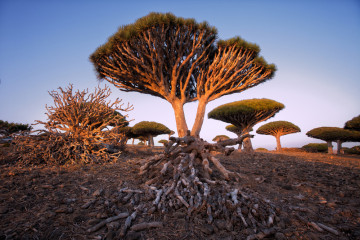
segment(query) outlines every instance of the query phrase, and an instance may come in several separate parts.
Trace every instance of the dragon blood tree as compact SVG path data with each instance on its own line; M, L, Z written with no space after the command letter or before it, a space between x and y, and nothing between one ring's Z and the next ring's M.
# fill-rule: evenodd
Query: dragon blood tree
M360 115L356 117L355 117L352 119L346 122L344 128L345 129L357 131L360 131Z
M287 121L274 121L263 125L262 126L258 128L256 132L259 134L270 135L274 136L276 138L277 146L277 151L281 151L281 146L280 137L284 135L300 132L301 131L299 127L292 123Z
M224 95L238 93L271 79L276 71L275 65L269 64L259 55L260 49L256 44L249 43L239 37L226 40L216 40L218 36L216 28L209 26L206 22L198 23L193 19L186 19L177 17L170 13L152 13L137 20L135 23L123 26L103 45L98 48L90 57L99 78L107 80L123 91L133 91L152 95L164 99L170 103L174 111L178 135L183 138L187 133L188 128L185 117L184 104L191 102L198 101L197 113L191 132L191 136L199 136L203 122L207 103Z
M315 128L307 132L306 135L310 137L320 139L326 141L328 145L328 152L329 154L333 154L333 148L332 143L333 141L337 142L337 154L340 154L342 146L341 146L343 142L360 142L360 132L358 131L353 131L341 128L335 127L318 127L320 128Z
M212 140L213 141L218 142L230 139L228 136L224 135L219 135L215 136Z
M137 135L145 137L148 139L149 146L154 146L154 143L153 138L159 135L166 134L170 134L171 130L164 125L160 123L149 121L143 121L136 124L132 127L132 132Z
M266 120L274 116L278 112L284 108L284 105L280 103L273 100L267 99L251 99L247 100L238 101L222 105L214 109L208 113L208 117L214 119L220 120L225 122L230 123L242 130L241 134L248 134L250 130L254 125L258 123ZM244 152L253 152L253 150L251 142L250 137L244 138Z
M236 127L235 125L231 124L229 125L228 125L224 128L227 130L236 134L238 137L239 138L241 137L243 133L243 129L239 128L241 127ZM239 145L238 147L238 151L241 151L242 145ZM249 131L249 132L253 131L253 129L252 127Z

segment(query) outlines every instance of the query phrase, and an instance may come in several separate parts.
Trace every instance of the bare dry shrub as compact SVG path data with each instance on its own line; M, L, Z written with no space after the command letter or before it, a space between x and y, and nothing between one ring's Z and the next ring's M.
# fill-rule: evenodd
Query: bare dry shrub
M58 91L54 91L48 92L54 101L54 106L46 107L48 120L45 122L37 120L37 124L42 124L46 130L38 130L39 135L27 137L19 137L15 140L17 144L19 153L21 153L20 160L24 163L28 164L51 163L61 164L70 163L93 163L106 162L112 160L116 160L124 146L126 137L120 129L129 124L126 119L127 115L123 115L116 111L127 113L133 109L132 105L124 106L121 99L118 98L113 102L107 100L111 93L110 87L105 86L104 90L99 87L95 88L95 92L89 94L88 90L78 91L74 91L72 84L64 89L59 86Z

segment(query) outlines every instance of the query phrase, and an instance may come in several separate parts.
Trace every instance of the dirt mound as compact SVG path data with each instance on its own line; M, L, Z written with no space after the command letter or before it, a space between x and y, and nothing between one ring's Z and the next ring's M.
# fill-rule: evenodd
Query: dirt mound
M152 150L142 147L135 147L123 155L117 163L102 165L70 166L49 166L21 167L13 164L16 159L15 155L1 149L0 228L0 239L158 239L245 239L250 235L255 236L254 228L242 226L229 227L226 221L216 220L213 225L201 218L189 218L187 212L182 210L160 213L148 211L144 214L137 214L135 209L141 198L140 187L142 182L138 175L140 167L147 157L154 154ZM253 155L234 152L230 156L218 155L217 157L227 169L239 173L241 177L240 184L244 192L258 196L272 204L279 213L276 220L281 224L269 233L268 238L275 239L360 239L360 233L360 158L329 156L325 154L293 153L276 154L269 152L257 152ZM125 237L120 237L125 225L131 220L131 225ZM261 234L256 238L264 238ZM157 154L162 149L156 149Z

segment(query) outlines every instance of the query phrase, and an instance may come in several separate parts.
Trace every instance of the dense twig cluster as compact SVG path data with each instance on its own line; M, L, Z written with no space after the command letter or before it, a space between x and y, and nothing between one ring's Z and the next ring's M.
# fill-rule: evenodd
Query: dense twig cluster
M148 193L153 199L151 203L150 211L159 211L165 213L174 210L184 208L190 218L198 215L207 220L209 224L216 222L215 220L226 220L227 228L230 230L237 225L253 229L255 233L270 234L274 231L270 229L275 225L276 210L270 202L253 193L250 193L240 187L237 183L241 177L238 173L232 172L226 169L217 158L212 155L209 151L217 151L229 154L235 149L225 147L228 145L233 145L241 143L248 135L241 138L222 141L216 144L211 144L197 138L191 136L187 136L183 138L176 138L172 137L166 147L164 154L160 154L149 158L145 164L140 168L140 175L144 176L146 180L145 185L148 189Z
M41 134L37 136L21 137L16 139L18 150L24 153L21 157L25 163L34 163L49 162L61 164L66 163L81 163L100 162L108 161L115 158L124 144L125 134L120 130L129 123L126 119L127 115L124 116L116 111L128 112L133 108L128 104L125 108L118 98L112 103L106 99L112 94L108 86L102 89L100 87L96 88L94 93L89 94L87 90L73 92L73 86L71 85L65 89L59 88L59 91L51 91L49 94L54 98L54 106L48 107L46 105L48 120L47 122L37 121L36 122L44 125L45 130L38 130Z

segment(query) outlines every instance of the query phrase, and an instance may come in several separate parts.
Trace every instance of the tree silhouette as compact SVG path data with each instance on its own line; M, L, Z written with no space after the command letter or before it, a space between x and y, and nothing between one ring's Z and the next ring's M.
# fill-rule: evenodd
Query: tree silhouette
M241 92L272 78L276 70L274 64L267 64L265 60L259 56L260 48L255 44L249 43L239 37L215 42L217 38L217 31L214 27L210 27L206 22L198 23L193 19L186 19L177 17L170 13L152 13L139 19L134 23L120 27L117 33L110 37L107 43L99 47L90 57L99 78L107 80L123 91L133 91L148 94L162 98L170 103L174 111L178 134L181 138L186 135L188 128L185 117L183 105L189 102L198 101L198 107L195 121L190 134L198 137L202 126L207 103L224 95Z

